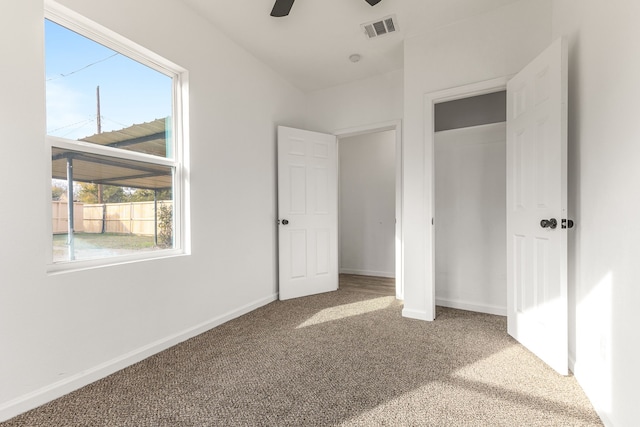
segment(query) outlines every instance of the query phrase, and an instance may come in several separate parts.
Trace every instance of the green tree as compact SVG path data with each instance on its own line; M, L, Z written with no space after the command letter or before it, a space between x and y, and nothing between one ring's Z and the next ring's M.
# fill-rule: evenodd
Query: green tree
M89 204L94 204L99 202L98 195L98 184L88 183L80 183L77 195L77 200ZM120 203L128 201L124 190L122 187L107 185L103 185L103 203Z
M132 202L153 201L154 199L154 191L146 189L130 189L132 190L128 195L128 200Z
M153 201L154 199L154 190L144 189L129 189L131 190L128 194L127 200L132 202ZM172 198L171 189L166 189L162 190L157 190L157 200L171 200Z
M158 246L166 248L171 248L173 245L173 210L171 206L161 205L158 212Z
M158 189L158 194L157 199L160 200L172 200L173 198L172 194L172 190L170 187L169 189L159 190Z
M56 201L60 200L61 196L65 194L66 194L67 190L66 188L56 185L52 185L52 201Z

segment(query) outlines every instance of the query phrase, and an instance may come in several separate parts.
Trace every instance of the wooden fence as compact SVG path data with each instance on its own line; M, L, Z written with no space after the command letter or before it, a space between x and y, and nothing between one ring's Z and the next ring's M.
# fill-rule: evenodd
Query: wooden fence
M55 234L63 234L68 232L68 205L67 201L52 201L52 210L53 232ZM80 232L84 232L83 215L83 203L76 203L74 205L74 215L75 231Z
M156 222L153 201L144 202L93 204L74 203L74 227L76 232L95 233L110 233L144 235L154 235ZM53 234L67 233L67 201L53 201ZM158 210L162 206L172 206L172 201L157 201Z

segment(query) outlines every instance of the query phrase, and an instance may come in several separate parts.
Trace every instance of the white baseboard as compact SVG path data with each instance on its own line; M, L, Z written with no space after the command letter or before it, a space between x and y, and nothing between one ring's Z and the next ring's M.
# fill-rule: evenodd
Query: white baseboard
M58 398L134 364L171 347L247 313L276 300L278 295L274 294L265 298L261 299L199 324L181 332L166 337L91 368L1 404L0 405L0 423L20 414Z
M413 310L404 308L402 311L402 316L406 318L421 320L428 321L432 321L434 320L428 317L426 312L425 311Z
M490 305L473 303L465 301L445 299L443 298L436 298L436 305L451 308L484 313L505 316L507 315L506 307L494 306Z
M395 272L385 272L368 270L364 270L344 268L340 268L339 270L341 274L346 274L359 275L376 277L395 278Z

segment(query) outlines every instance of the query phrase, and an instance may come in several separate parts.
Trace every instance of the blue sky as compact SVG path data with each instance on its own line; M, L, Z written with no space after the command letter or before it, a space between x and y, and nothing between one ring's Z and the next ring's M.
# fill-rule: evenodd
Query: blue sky
M45 31L47 115L47 134L73 139L82 138L96 133L96 87L100 85L102 132L115 130L171 115L172 79L127 57L75 33L51 21L45 19Z

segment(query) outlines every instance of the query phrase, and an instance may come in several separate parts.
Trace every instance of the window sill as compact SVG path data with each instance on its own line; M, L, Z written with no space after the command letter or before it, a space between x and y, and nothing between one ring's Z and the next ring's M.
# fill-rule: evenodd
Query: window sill
M153 256L146 254L138 254L95 259L72 261L66 261L48 264L46 272L49 275L55 275L82 271L142 262L149 261L162 260L191 255L184 250L180 249L168 249L161 252L155 252Z

